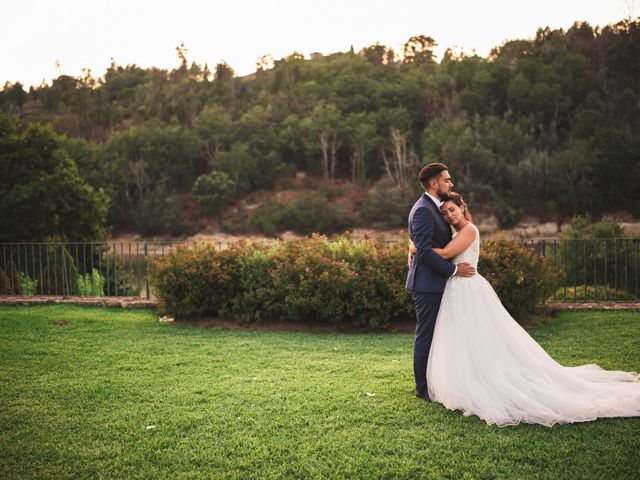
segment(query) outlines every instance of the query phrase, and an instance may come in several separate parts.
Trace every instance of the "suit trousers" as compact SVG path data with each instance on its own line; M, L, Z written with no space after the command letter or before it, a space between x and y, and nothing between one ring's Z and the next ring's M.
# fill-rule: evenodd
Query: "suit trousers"
M414 344L414 373L416 385L416 393L421 395L428 394L427 379L427 365L429 352L433 338L436 321L442 298L442 293L433 293L411 292L414 303L416 315L416 328Z

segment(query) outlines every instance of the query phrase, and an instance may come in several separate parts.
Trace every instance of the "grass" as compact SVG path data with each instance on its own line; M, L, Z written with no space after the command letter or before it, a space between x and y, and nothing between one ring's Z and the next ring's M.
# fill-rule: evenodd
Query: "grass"
M640 461L640 418L613 419L549 428L530 424L501 429L413 397L411 334L324 334L187 328L158 322L155 312L60 306L12 307L0 307L0 479L57 478L446 478L572 478L637 478ZM554 323L530 332L552 356L567 366L595 362L608 369L640 370L640 314L624 312L562 313ZM55 325L54 320L67 320L67 324Z

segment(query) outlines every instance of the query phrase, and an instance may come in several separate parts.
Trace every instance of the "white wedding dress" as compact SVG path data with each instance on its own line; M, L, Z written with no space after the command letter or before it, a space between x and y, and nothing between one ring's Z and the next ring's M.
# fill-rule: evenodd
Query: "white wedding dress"
M476 415L488 423L503 426L515 425L522 422L551 426L555 424L590 421L600 417L617 417L640 416L640 379L637 374L619 371L606 371L594 364L575 367L564 367L552 359L507 312L489 283L479 273L470 278L454 277L447 282L437 320L427 368L428 389L431 399L452 410L460 410L466 415ZM475 240L465 251L454 259L454 263L465 261L477 267L480 245L479 232L473 224L469 226L477 231Z

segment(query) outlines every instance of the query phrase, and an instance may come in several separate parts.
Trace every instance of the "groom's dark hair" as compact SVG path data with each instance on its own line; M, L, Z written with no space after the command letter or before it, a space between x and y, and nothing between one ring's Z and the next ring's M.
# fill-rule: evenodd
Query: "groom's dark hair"
M431 163L422 168L418 175L418 179L422 185L426 188L430 180L440 175L444 171L448 171L448 167L442 163Z

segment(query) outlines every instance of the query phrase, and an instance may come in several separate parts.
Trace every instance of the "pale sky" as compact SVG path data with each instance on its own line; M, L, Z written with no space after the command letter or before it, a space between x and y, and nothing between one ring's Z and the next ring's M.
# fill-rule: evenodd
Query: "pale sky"
M428 34L439 43L436 52L440 57L447 47L458 46L469 52L474 48L481 57L506 40L534 37L537 27L570 28L574 21L587 21L593 26L615 23L627 17L631 8L632 16L640 15L637 0L461 0L453 1L305 0L229 0L225 1L189 0L170 1L162 0L3 0L0 9L0 89L6 81L19 81L28 86L47 82L61 74L80 76L84 67L90 67L95 77L103 77L112 56L119 65L136 64L142 67L176 68L179 64L175 49L182 41L188 47L187 59L212 68L223 59L241 76L254 72L256 60L267 53L278 59L298 50L307 57L312 52L330 53L361 48L379 42L401 53L403 43L414 35Z

